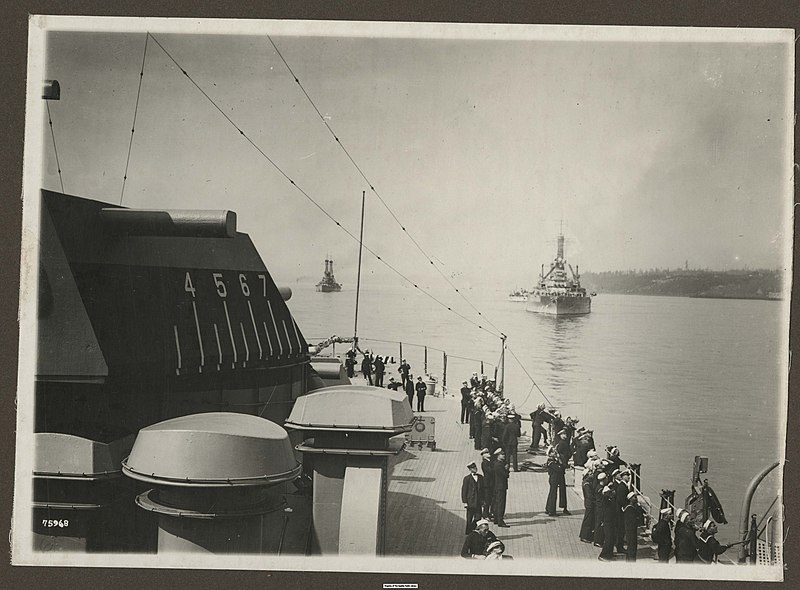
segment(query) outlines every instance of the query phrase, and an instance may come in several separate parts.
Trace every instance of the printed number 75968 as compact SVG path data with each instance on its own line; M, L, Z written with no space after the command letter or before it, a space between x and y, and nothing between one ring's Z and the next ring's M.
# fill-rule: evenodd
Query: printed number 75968
M43 527L48 528L52 528L56 527L65 528L69 526L69 520L67 519L57 520L53 520L43 519L42 522Z

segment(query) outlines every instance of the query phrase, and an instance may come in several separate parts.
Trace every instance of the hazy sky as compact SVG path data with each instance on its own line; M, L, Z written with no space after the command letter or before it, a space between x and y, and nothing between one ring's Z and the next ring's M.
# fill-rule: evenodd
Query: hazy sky
M405 226L441 268L463 288L482 283L509 287L532 284L541 264L551 261L562 216L569 262L585 271L681 266L720 268L781 267L789 240L787 143L792 121L785 121L789 44L272 37L284 57L351 155ZM232 209L238 213L240 231L249 233L278 283L320 278L327 253L335 259L337 279L354 285L358 245L341 231L250 146L151 40L148 46L124 203L127 207ZM443 282L382 206L324 126L266 37L157 34L157 39L217 103L282 170L357 236L362 190L367 190L365 242L396 268L426 285ZM145 40L145 34L51 33L45 75L61 82L62 100L50 104L66 193L119 203ZM44 188L59 190L52 141L46 131ZM374 282L398 282L398 278L365 252L365 272Z

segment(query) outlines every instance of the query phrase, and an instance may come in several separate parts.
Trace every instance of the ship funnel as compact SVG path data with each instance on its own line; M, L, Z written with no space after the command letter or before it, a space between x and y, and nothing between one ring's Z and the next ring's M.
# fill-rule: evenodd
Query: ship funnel
M112 233L145 236L198 237L221 238L233 238L236 234L236 213L232 211L184 210L155 210L112 208L102 208L99 214L102 225Z

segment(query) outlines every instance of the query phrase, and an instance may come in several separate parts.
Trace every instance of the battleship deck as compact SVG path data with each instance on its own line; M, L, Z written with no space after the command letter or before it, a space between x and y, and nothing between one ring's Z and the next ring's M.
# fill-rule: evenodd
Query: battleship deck
M466 464L473 460L480 464L480 457L469 437L469 426L460 424L460 400L452 397L438 397L426 396L426 414L435 418L436 451L417 448L405 450L390 461L391 476L388 491L386 555L411 556L459 556L465 533L465 512L460 496L462 478L468 473ZM519 445L519 466L523 471L510 473L505 522L511 526L503 529L492 525L491 529L506 546L506 553L516 558L573 558L596 559L600 549L579 541L578 536L584 512L581 495L571 487L567 488L569 516L550 517L545 514L544 507L549 488L547 474L541 467L545 456L527 454L530 436L522 436Z

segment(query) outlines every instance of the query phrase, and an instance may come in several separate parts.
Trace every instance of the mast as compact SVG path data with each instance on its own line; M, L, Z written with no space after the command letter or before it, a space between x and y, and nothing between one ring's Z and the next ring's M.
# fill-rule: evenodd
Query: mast
M356 349L358 344L357 331L359 298L360 292L360 282L362 262L363 240L364 219L365 203L365 191L362 191L362 199L361 222L359 242L359 256L358 263L357 286L355 309L354 330L353 345L353 349Z

